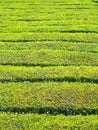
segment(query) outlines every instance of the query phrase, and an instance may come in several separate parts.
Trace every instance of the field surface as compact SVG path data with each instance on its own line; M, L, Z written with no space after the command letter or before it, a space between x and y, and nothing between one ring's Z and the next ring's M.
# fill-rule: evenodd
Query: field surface
M30 0L0 0L0 130L98 130L98 0Z

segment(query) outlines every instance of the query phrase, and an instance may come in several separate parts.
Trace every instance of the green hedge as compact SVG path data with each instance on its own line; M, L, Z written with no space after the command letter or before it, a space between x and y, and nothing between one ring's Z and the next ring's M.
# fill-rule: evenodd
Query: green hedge
M82 115L76 116L65 116L61 115L55 116L46 115L30 114L20 114L14 113L16 114L10 113L1 113L0 116L0 129L3 130L14 130L12 129L17 130L39 130L37 129L44 130L97 130L98 128L98 116L93 116L95 115L89 116L80 116Z
M78 43L73 42L75 43L71 42L60 42L62 41L58 42L46 41L46 42L44 41L42 42L27 42L29 43L23 42L0 42L0 50L36 50L34 49L40 50L44 49L55 50L64 50L75 51L86 52L90 52L97 53L98 51L98 47L97 43L84 43L78 42L80 43L76 42Z
M98 42L98 34L94 33L57 33L59 32L55 33L57 32L53 33L35 33L37 32L31 33L26 32L22 33L0 33L0 41L7 42L12 42L10 41L17 42L29 42L34 41L32 42L37 41L63 41L78 42Z
M98 112L98 86L97 84L83 83L77 83L61 82L63 83L55 82L44 83L40 82L30 83L23 82L25 83L6 83L0 84L0 110L2 111L21 112L19 113L25 112L42 113L48 113L56 115L57 114L62 114L60 113L67 115L81 114L85 115L90 114L97 114Z
M98 67L90 66L69 66L65 67L61 66L53 67L26 67L4 66L0 66L0 81L4 82L5 81L67 81L65 80L72 81L76 81L89 82L93 82L98 83Z
M48 25L44 26L25 26L19 25L17 26L9 24L9 26L5 27L7 26L3 27L1 25L0 29L1 28L0 32L3 33L7 33L7 32L11 33L15 33L28 32L57 32L66 33L70 32L75 33L79 32L82 33L98 33L97 26L93 25L90 25L86 26L86 27L85 29L85 25L79 26L81 25L70 25L70 28L68 24L68 26L57 26L59 25L55 26L54 25L52 26L46 26Z
M98 66L98 53L91 53L83 52L73 51L57 50L54 51L54 50L24 50L19 51L15 50L1 50L0 53L0 64L2 65L6 64L4 65L34 65L47 66L51 65L55 66L60 65L78 65L76 66L81 65L87 65Z

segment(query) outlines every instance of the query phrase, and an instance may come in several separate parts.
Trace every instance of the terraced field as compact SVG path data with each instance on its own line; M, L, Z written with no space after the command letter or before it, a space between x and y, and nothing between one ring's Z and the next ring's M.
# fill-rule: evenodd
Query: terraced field
M98 0L30 0L0 0L0 130L98 130Z

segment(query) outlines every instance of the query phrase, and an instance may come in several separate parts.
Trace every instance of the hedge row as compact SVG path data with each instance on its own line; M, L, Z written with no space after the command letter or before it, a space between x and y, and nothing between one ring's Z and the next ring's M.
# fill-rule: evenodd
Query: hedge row
M98 42L98 34L92 33L0 33L0 41L6 42L8 41L12 42L10 41L16 42L20 42L18 41L23 42L29 42L34 41L32 42L37 41L63 41L78 42Z
M3 65L32 65L37 66L35 65L46 66L53 65L51 66L65 65L63 66L68 65L68 66L71 65L85 65L89 66L90 65L94 66L98 66L98 53L91 53L75 51L56 50L55 51L53 50L23 50L19 51L21 50L1 50L0 53L0 64Z
M10 25L10 24L6 27L0 27L1 28L0 33L7 33L7 32L11 33L15 33L30 32L28 33L33 32L54 32L69 33L67 32L75 33L79 33L77 32L84 33L98 33L98 31L97 26L98 28L97 24L96 26L92 25L87 25L85 28L85 25L83 26L84 25L80 26L82 25L77 25L73 26L75 25L70 25L70 28L68 24L68 26L46 26L48 25L44 26L30 26L16 25L18 26L14 25Z
M28 15L26 14L27 15L23 15L20 13L19 15L15 15L9 16L11 15L7 15L4 13L2 14L0 15L2 15L1 20L6 21L8 20L13 21L34 21L32 20L36 21L34 20L38 21L39 19L39 21L44 20L52 20L50 19L58 20L62 20L60 19L65 20L70 19L68 20L72 19L83 20L87 19L87 20L91 19L92 20L96 20L97 18L97 14L88 15L88 18L87 15L83 15L83 13L75 15L68 15L62 14L62 13L58 15L59 14L52 14L51 16L51 13L46 15L44 14L39 15L39 14L32 15L28 13ZM73 7L73 9L77 9L77 7ZM96 6L92 7L94 8L95 7L96 9ZM24 6L22 5L21 5L22 7ZM70 8L71 7L67 8L70 9ZM81 7L81 8L85 9L82 7ZM32 9L31 11L33 11Z
M11 82L13 83L6 83L0 84L0 111L4 111L17 112L22 113L22 112L26 113L24 112L40 113L38 114L44 113L55 114L53 115L60 114L70 115L81 114L85 115L90 114L98 114L98 84L82 83L77 83L61 82L63 83L55 82L49 82L44 83L40 82L30 83L27 82L23 83L15 83Z
M37 81L60 81L58 82L67 81L65 80L69 81L73 81L73 82L77 81L80 82L78 81L87 82L93 82L98 83L98 67L90 66L69 66L65 67L61 66L53 67L25 67L9 66L0 66L0 81L4 82L5 81L34 81L32 82Z
M33 49L38 50L46 49L53 50L65 50L74 51L87 52L91 52L98 53L98 47L97 43L84 43L78 42L80 43L76 42L78 43L73 42L75 43L71 42L61 42L63 41L59 42L55 42L48 41L44 42L27 42L29 43L23 42L0 42L0 50L35 50Z
M67 16L65 15L79 15L83 16L84 13L84 16L87 15L87 12L86 12L88 8L88 16L92 16L94 14L96 17L97 13L97 9L96 9L97 7L92 4L89 4L88 6L84 4L84 7L83 5L79 5L79 6L75 4L71 4L71 8L69 11L68 8L70 8L70 4L67 5L67 4L62 5L63 6L63 8L61 8L61 5L58 5L55 4L55 6L51 4L43 5L39 4L41 5L37 5L40 7L38 9L36 4L36 7L35 4L32 4L30 7L30 4L26 4L27 9L26 7L26 9L20 8L16 8L14 4L13 7L13 8L11 11L10 9L12 5L11 4L6 8L2 8L0 9L0 13L2 16L2 18L4 13L6 17L8 14L14 16L14 15L18 16L22 16L24 14L29 16L32 14L28 14L32 12L30 11L33 11L33 16L37 15L38 17L38 15L41 16L39 15L45 16L47 14L48 16L57 14L63 15ZM16 3L17 4L21 6L24 4ZM50 8L54 7L54 9L53 10ZM81 12L82 10L83 12L83 14L81 14ZM83 9L80 11L79 8ZM5 9L6 13L2 11L4 11ZM19 15L20 10L21 12ZM7 6L5 3L4 6L6 5ZM94 7L96 8L91 8ZM28 7L29 5L29 9ZM60 12L59 10L60 8ZM37 14L36 12L37 10ZM91 14L90 12L91 10ZM30 8L31 7L33 8ZM27 10L29 11L26 11Z
M64 115L53 116L47 115L43 114L45 115L31 114L20 114L14 113L16 114L10 113L1 113L0 116L0 129L3 130L28 130L26 129L31 130L39 130L37 129L44 130L66 130L64 129L69 130L76 130L74 129L80 130L78 129L83 130L97 130L98 126L98 116L93 116L95 115L89 116L62 116Z
M25 3L21 3L15 2L17 3L10 3L9 6L7 2L5 3L1 2L2 9L8 10L9 13L10 8L12 11L13 9L15 13L16 12L15 14L19 16L21 13L19 14L17 14L17 10L21 10L20 11L22 10L22 15L23 13L23 10L25 13L24 12L24 16L26 14L31 15L33 15L28 13L28 12L29 11L31 10L31 11L33 10L34 11L34 15L35 15L35 11L38 11L36 14L40 12L44 13L43 14L45 14L45 12L41 12L43 11L45 8L46 10L46 12L46 14L48 10L51 11L57 12L56 11L56 9L58 14L58 12L61 13L62 16L64 12L65 14L67 13L68 10L68 12L73 13L77 13L77 12L83 16L83 13L79 13L79 9L80 11L80 12L88 10L86 11L88 11L88 15L89 15L89 11L95 10L95 14L97 14L96 11L97 13L97 8L96 4L92 2L93 3L88 3L88 4L84 2L80 3L80 2L79 0L76 4L75 2L71 3L66 3L68 2L64 3L56 4L55 0L54 3L46 3L42 4L44 3L35 4L31 2ZM60 10L63 12L59 12L59 8ZM5 14L5 12L2 13ZM66 12L65 12L63 11L67 11ZM53 15L52 13L51 15ZM90 15L92 15L91 13ZM37 8L38 7L40 8ZM24 10L27 10L27 11ZM12 13L13 15L13 12ZM85 15L85 12L84 13Z
M33 0L33 2L28 0L25 0L24 3L23 2L22 0L16 0L12 2L11 0L6 0L4 1L2 0L0 1L7 4L8 3L13 3L15 6L15 3L20 3L25 4L26 3L30 3L31 2L33 4L39 5L40 3L44 5L45 4L50 3L50 4L54 3L58 4L62 3L65 4L63 3L68 4L73 4L71 3L75 4L79 4L79 5L83 4L87 4L88 5L90 3L92 3L92 1L88 0L87 1L83 0L84 1L77 0L71 1L65 0L67 1L63 1L55 0L57 1L53 0L53 1L48 0L43 3L43 0L37 0L39 1ZM95 0L95 1L96 1L97 0Z
M45 21L46 20L38 21L28 21L30 22L26 21L8 21L8 19L5 23L4 21L3 24L0 24L0 27L7 27L12 25L13 26L17 26L15 27L20 26L24 26L25 27L26 26L31 27L35 27L39 25L40 26L44 26L42 25L47 26L69 26L67 25L72 26L72 25L75 26L80 26L78 25L88 27L88 26L92 27L92 26L96 27L98 23L97 20L81 20L71 19L69 24L69 22L68 18L66 21L61 19L62 20L54 20L52 19L48 21L47 20ZM92 12L93 13L97 10L95 9L96 10L91 11L93 10L90 10L90 14ZM22 10L25 11L27 10ZM44 11L46 11L45 9ZM77 11L76 9L75 11ZM80 11L79 9L78 11ZM0 31L2 31L1 29Z

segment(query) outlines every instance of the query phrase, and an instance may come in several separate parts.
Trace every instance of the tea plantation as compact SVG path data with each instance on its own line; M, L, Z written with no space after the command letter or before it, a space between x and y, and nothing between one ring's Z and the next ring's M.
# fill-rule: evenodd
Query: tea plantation
M98 130L98 0L31 0L0 0L0 130Z

